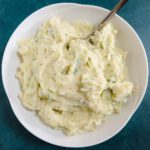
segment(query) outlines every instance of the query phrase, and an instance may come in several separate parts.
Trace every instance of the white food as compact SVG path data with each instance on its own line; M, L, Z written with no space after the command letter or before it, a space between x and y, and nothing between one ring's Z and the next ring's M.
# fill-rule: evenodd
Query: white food
M67 134L72 135L86 131L93 131L96 127L104 121L105 117L119 111L122 104L126 102L127 97L132 94L133 86L131 82L127 81L127 69L124 63L127 53L116 46L115 37L117 33L111 24L109 24L100 31L95 33L90 40L83 40L78 38L84 37L92 31L93 26L84 22L70 23L62 21L58 18L54 18L42 25L35 36L19 42L19 54L22 60L18 71L17 72L17 78L19 79L22 90L20 94L20 98L24 107L36 111L42 120L47 124L53 128L62 130Z

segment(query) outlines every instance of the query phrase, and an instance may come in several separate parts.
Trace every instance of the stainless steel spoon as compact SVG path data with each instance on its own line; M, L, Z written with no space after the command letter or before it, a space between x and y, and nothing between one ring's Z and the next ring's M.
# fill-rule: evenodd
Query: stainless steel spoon
M111 19L116 13L117 12L126 4L128 0L120 0L120 1L112 10L102 21L94 30L93 32L88 35L88 36L83 38L85 41L85 39L89 39L95 32L101 30Z

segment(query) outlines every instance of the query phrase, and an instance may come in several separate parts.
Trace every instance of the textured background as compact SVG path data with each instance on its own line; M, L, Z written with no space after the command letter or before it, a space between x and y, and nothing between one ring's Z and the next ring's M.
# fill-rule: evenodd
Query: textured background
M101 6L110 9L119 1L117 0L72 0L68 1L56 0L0 0L0 62L2 59L4 49L8 40L12 33L18 25L20 23L29 15L33 12L44 6L54 3L63 2L73 2L89 4ZM126 126L121 132L111 139L101 144L92 147L86 148L82 148L85 149L94 150L98 149L103 150L109 150L113 149L118 150L150 150L150 83L149 85L146 94L142 103L132 118ZM29 133L19 122L16 118L11 108L5 93L2 85L2 81L0 79L0 150L36 150L52 150L50 149L58 150L63 148L51 145L44 142L38 139ZM129 0L128 4L119 12L119 15L129 22L137 32L142 40L146 50L150 62L150 0Z

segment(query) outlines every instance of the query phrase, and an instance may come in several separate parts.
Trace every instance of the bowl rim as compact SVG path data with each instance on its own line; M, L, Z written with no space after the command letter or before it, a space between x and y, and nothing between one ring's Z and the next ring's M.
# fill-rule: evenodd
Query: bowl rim
M13 107L11 103L12 103L9 99L8 93L7 89L5 85L5 79L6 81L4 74L4 62L6 54L6 50L9 44L9 43L17 29L26 21L33 15L34 15L40 11L41 11L50 7L55 6L64 5L64 7L68 5L74 5L69 7L70 8L75 6L80 7L92 7L92 8L104 10L105 12L109 12L111 10L102 7L100 6L86 4L76 3L63 2L61 3L56 3L45 6L35 11L29 15L22 21L21 22L16 28L13 32L8 41L5 48L3 55L1 67L2 80L3 86L13 112L18 120L24 128L30 132L33 135L39 139L48 143L51 144L62 147L75 148L87 147L96 145L104 142L110 139L120 132L123 129L134 114L141 103L143 99L146 92L147 87L148 85L149 69L148 65L148 61L145 49L143 44L140 38L136 32L133 28L127 21L117 14L115 14L115 16L128 26L132 31L136 37L141 46L142 47L145 60L146 66L146 77L144 87L144 89L141 95L141 97L128 117L122 126L112 135L106 136L108 137L104 139L99 142L97 142L90 144L83 144L79 146L78 145L74 146L66 145L65 144L63 145L58 143L50 142L49 140L45 139L34 132L28 127L23 123L23 121L18 115Z

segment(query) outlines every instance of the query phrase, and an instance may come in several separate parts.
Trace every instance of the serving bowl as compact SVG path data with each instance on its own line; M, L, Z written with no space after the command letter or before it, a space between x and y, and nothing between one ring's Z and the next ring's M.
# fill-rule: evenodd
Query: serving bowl
M93 132L87 132L79 135L73 136L68 136L64 135L61 131L57 131L49 127L42 122L39 119L34 112L26 110L22 105L18 97L20 90L18 81L15 77L16 71L19 65L19 59L17 55L18 48L16 43L22 39L23 39L34 35L43 22L55 16L59 16L62 20L71 21L84 20L96 25L108 14L109 10L100 7L88 5L84 5L72 3L60 3L47 6L35 12L28 17L19 25L10 38L6 47L3 58L2 65L2 78L4 87L11 106L16 116L22 125L30 132L37 137L49 143L65 147L84 147L93 145L104 142L109 139L115 135L125 126L137 109L141 102L144 96L147 87L148 79L148 63L147 58L144 47L139 37L132 27L123 19L116 14L111 21L114 26L118 29L117 41L117 45L128 52L127 60L126 61L129 72L130 79L133 83L135 87L135 91L133 96L129 98L127 103L124 106L120 113L112 115Z

